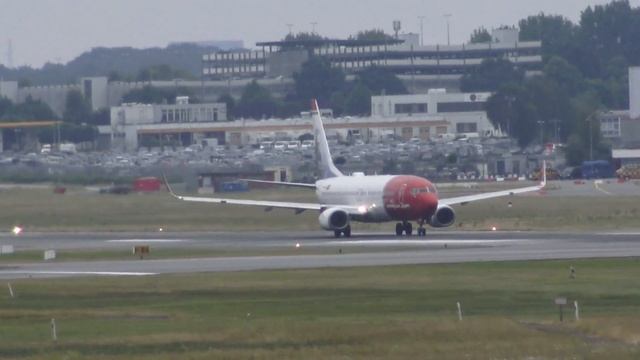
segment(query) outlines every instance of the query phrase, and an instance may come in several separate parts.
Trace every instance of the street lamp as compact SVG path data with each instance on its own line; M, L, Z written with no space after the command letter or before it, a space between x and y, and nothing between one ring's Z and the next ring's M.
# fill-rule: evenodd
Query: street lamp
M589 147L590 161L593 161L593 128L594 124L593 123L596 117L600 110L596 110L585 120L588 122L589 126Z
M452 15L453 14L445 14L442 16L444 16L446 20L447 32L447 45L450 46L450 19Z
M311 22L310 24L312 25L312 34L315 34L316 32L316 25L319 23L315 22Z
M424 46L424 37L423 26L423 22L425 18L425 16L418 16L418 18L420 21L420 45L423 46Z
M545 122L544 120L540 120L536 122L540 125L540 140L542 146L544 143L544 126Z

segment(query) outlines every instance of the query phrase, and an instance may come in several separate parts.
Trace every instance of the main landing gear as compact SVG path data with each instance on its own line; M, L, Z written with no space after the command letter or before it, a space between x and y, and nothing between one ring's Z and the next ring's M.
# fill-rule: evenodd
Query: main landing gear
M351 228L352 227L348 226L347 227L341 230L334 230L334 235L337 239L338 238L343 234L344 234L344 237L351 237Z
M404 233L408 236L412 235L413 228L411 223L404 221L406 222L396 224L396 236L400 236Z
M405 222L399 223L396 224L396 236L402 236L404 232L407 236L411 236L413 231L413 228L411 223L406 221ZM426 230L424 227L424 222L420 222L417 231L417 235L420 236L426 236Z

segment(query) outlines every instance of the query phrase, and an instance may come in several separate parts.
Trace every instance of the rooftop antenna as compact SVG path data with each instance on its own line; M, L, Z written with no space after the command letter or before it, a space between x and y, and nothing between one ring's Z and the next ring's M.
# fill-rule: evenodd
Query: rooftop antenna
M395 33L395 38L398 39L398 34L401 29L401 24L400 20L394 20L393 23L393 29Z

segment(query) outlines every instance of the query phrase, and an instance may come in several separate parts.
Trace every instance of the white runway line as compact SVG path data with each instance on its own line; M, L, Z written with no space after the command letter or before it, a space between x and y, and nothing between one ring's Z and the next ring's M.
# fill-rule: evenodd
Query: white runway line
M516 243L515 242L521 243L528 241L530 239L507 240L468 239L466 240L450 239L431 239L409 240L387 239L380 240L355 240L331 241L323 244L332 245L407 245L431 245L435 244L437 245L441 244L462 245L478 245L485 244L490 245Z
M89 275L112 276L146 276L157 275L157 273L143 272L121 272L99 271L0 271L0 275L6 274L19 275Z
M640 236L640 232L610 232L606 233L600 233L597 235L612 236Z
M596 180L595 182L594 180L594 185L595 189L607 195L612 195L614 194L608 191L603 189L600 185L604 184L602 180Z
M187 242L191 240L179 239L115 239L113 240L107 240L104 242L113 243L166 243Z

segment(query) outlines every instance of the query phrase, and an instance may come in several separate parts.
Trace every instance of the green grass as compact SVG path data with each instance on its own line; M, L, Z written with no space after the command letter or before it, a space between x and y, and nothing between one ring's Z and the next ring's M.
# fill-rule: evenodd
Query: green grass
M3 205L0 209L0 228L9 231L15 224L23 225L27 231L156 231L160 228L170 231L227 231L240 229L256 231L267 230L318 230L317 212L309 211L293 216L293 211L277 210L266 212L260 208L182 202L170 197L167 193L121 196L90 193L81 188L70 188L66 195L55 195L50 190L36 189L32 190L18 189L0 191L0 198ZM475 230L486 230L495 225L500 229L537 230L605 230L638 228L638 219L640 215L640 204L637 197L557 197L522 196L509 199L500 199L475 203L456 208L458 217L454 229ZM294 201L315 201L314 192L296 189L256 191L230 196L269 200ZM391 224L354 224L354 230L391 231ZM513 208L506 207L509 200L513 201Z
M0 358L33 359L103 359L318 358L393 358L472 359L585 358L634 359L640 357L640 289L636 286L640 271L638 260L605 260L488 263L364 268L248 272L123 278L87 278L44 280L26 279L12 282L17 298L10 299L5 290L0 296ZM567 321L559 324L553 299L560 295L580 301L583 320L575 322L569 309L566 313ZM50 340L49 324L51 317L57 320L59 341L54 343ZM456 304L462 302L465 315L462 322L457 321ZM577 268L577 278L571 281L567 275L570 264Z
M345 253L365 253L424 250L424 247L414 246L378 246L374 247L353 245L349 246L319 246L305 245L296 249L293 243L289 246L282 246L227 248L221 247L217 248L167 247L158 247L150 246L150 253L145 255L143 259L174 259L232 257L265 256L288 256L311 255L335 255L340 249ZM51 262L94 261L105 260L123 260L140 261L139 256L132 253L132 246L125 246L117 249L107 249L91 250L87 249L57 250L55 259L46 261ZM19 250L11 254L0 255L0 264L7 264L44 262L42 250ZM145 244L144 240L140 240L140 244Z

